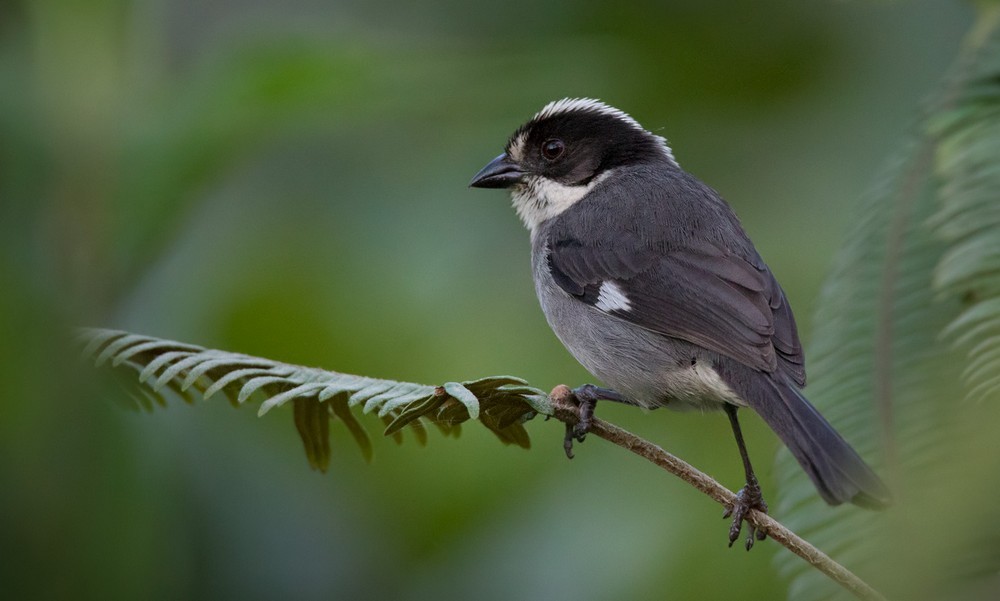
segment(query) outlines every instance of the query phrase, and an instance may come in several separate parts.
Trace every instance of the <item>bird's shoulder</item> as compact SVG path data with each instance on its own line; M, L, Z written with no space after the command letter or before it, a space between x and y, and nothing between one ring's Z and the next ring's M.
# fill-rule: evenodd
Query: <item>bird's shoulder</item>
M793 316L782 289L744 231L731 207L711 188L679 169L635 168L607 178L574 206L545 224L537 233L536 250L545 253L545 264L554 282L570 295L605 312L661 334L689 340L765 371L786 370L800 386L805 380L802 352Z
M645 165L621 170L606 178L573 206L542 225L536 238L541 244L537 246L561 259L589 263L595 268L591 277L618 275L627 279L645 271L663 257L686 255L722 258L745 264L745 269L758 271L768 269L740 224L738 217L717 192L696 178L677 168L660 168Z

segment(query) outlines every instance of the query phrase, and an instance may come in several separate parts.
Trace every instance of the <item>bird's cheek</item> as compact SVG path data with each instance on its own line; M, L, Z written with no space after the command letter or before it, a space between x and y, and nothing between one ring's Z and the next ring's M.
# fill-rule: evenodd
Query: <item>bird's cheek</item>
M579 163L565 175L562 179L565 183L578 185L585 184L593 179L597 172L597 161L587 160Z

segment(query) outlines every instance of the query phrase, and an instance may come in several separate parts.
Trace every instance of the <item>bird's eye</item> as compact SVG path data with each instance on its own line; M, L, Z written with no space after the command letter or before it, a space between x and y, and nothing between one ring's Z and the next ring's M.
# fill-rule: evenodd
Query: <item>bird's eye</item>
M546 160L553 161L560 157L563 153L565 149L565 145L563 141L559 139L549 139L542 144L541 149L542 155Z

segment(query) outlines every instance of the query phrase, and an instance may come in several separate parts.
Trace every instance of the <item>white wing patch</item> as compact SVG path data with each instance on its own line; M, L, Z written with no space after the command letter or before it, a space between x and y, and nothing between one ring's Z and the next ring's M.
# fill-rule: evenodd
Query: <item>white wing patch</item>
M602 283L599 289L597 302L595 304L596 307L606 312L617 311L626 311L631 308L631 304L624 292L615 282L608 280Z

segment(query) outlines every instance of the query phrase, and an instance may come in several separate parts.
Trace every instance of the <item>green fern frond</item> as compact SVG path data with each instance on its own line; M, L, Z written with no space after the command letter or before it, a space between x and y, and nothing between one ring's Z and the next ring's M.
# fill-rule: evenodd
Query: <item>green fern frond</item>
M385 434L400 440L401 431L408 426L421 443L426 439L425 424L435 424L444 434L457 435L461 422L478 420L504 443L529 448L530 442L524 423L538 414L552 414L547 395L518 378L507 376L489 377L467 382L448 382L439 387L352 375L296 365L116 330L86 329L79 331L84 355L93 358L96 365L112 368L120 375L131 372L132 377L118 378L137 409L152 410L155 405L165 405L164 390L171 390L189 402L195 401L190 390L199 391L205 400L220 392L237 408L253 398L260 398L259 416L292 402L294 421L312 468L326 471L330 461L329 422L335 418L341 420L368 460L372 454L372 443L351 409L360 406L363 414L374 413L387 424Z
M932 123L932 130L940 139L937 155L937 172L941 180L941 207L929 223L948 246L934 270L934 285L949 296L960 300L965 308L944 331L944 337L966 352L967 363L962 376L971 399L980 400L1000 392L1000 64L995 64L989 76L970 86L957 101L954 109L941 116Z
M813 341L808 351L810 382L805 394L886 480L900 504L879 514L849 506L831 508L822 503L790 454L783 450L778 457L779 502L776 510L786 525L822 548L890 597L913 598L940 584L948 569L938 556L978 557L995 572L1000 565L996 551L974 545L991 537L955 536L974 516L986 511L979 495L953 494L970 486L955 465L968 466L968 457L994 457L970 422L985 420L962 412L965 393L978 397L995 392L1000 384L1000 184L1000 25L996 5L985 9L967 47L920 130L879 177L880 184L853 213L858 217L825 283L816 314ZM844 598L844 594L816 573L785 557L776 558L780 571L790 579L789 599L815 601ZM955 503L947 515L938 515L931 494L945 495ZM984 472L975 485L988 489L998 483ZM922 520L934 521L934 527L914 526ZM921 549L941 546L931 555ZM899 566L907 566L904 579Z

